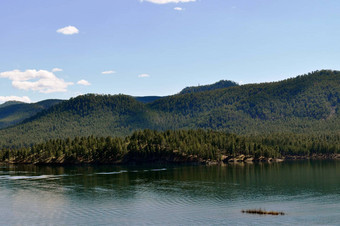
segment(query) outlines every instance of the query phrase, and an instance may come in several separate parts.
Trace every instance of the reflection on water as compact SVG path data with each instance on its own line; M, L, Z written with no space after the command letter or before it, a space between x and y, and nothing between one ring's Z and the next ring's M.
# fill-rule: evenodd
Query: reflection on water
M0 225L19 225L23 224L34 225L38 224L75 225L87 224L94 225L136 225L143 224L172 225L203 224L295 224L304 225L321 224L336 225L340 220L340 216L338 212L340 208L340 161L302 161L300 162L287 162L275 164L251 164L216 166L158 166L128 167L106 166L62 167L45 167L28 165L12 166L0 166ZM242 214L240 210L257 208L286 212L286 216L259 216Z

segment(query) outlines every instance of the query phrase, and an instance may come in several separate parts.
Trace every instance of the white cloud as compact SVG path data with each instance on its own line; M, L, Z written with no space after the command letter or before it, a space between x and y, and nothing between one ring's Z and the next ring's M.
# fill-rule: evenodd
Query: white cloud
M84 80L81 80L76 83L79 85L90 86L91 85L88 81Z
M148 74L141 74L137 76L140 78L147 78L151 76Z
M15 96L0 96L0 102L15 101L17 101L29 103L31 102L30 98L26 96L21 97Z
M53 67L52 72L60 72L64 70L59 68L58 68L54 68Z
M183 11L184 9L180 7L175 7L174 10L179 11Z
M28 90L37 91L41 93L67 92L67 86L73 85L73 82L65 82L64 80L57 77L51 72L44 70L30 70L22 71L18 70L9 71L0 73L0 78L7 78L12 81L12 87L23 90Z
M60 33L65 35L69 35L78 34L79 32L79 31L76 27L72 26L66 26L68 27L61 28L57 30L57 33Z
M112 70L111 70L109 71L104 71L101 73L106 75L107 74L113 74L117 72Z
M196 2L196 0L141 0L141 2L145 1L157 4L161 4L176 3L183 3L192 2Z

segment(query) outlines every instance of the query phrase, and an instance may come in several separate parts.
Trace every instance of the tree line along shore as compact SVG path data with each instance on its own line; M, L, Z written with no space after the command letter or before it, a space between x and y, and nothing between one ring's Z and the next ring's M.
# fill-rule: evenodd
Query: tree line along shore
M54 139L38 144L26 147L14 148L4 148L0 150L0 162L4 163L25 164L120 164L143 163L200 163L205 164L243 162L273 162L282 161L285 159L307 159L311 158L326 159L340 158L340 134L303 135L295 134L276 134L256 136L243 136L217 131L197 129L198 130L176 130L158 131L146 129L134 132L132 135L124 137L97 137L93 136L62 139Z

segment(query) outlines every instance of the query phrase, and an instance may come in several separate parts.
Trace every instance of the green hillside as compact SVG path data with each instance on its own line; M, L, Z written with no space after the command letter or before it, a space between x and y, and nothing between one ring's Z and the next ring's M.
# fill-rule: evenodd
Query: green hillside
M40 102L31 104L20 102L14 101L10 101L0 105L0 129L15 125L25 120L25 119L29 118L42 111L56 104L61 102L61 100L46 100Z
M43 141L52 138L60 138L80 136L90 135L101 136L105 136L109 134L121 135L125 135L136 129L144 128L149 125L149 120L146 114L146 108L144 104L129 96L121 95L112 96L108 95L101 95L90 94L81 96L63 102L37 114L26 120L22 124L6 129L0 130L0 144L7 146L26 144L30 144Z
M244 135L283 133L316 134L340 133L339 107L340 103L340 72L323 70L278 82L245 85L176 95L161 98L150 103L143 103L130 96L120 95L111 96L90 94L70 99L41 112L33 117L26 120L21 124L11 128L0 130L0 145L7 146L25 145L44 141L53 138L61 138L81 136L124 136L129 134L133 131L146 128L159 130L200 128L224 131Z
M50 107L61 102L61 100L46 100L31 104L26 103L17 101L9 101L4 103L0 105L0 129L1 129L18 124L25 120ZM163 97L156 96L146 96L144 97L133 97L138 101L144 103L150 103Z
M177 95L164 98L149 105L151 109L162 112L164 121L158 125L165 129L171 122L175 122L177 128L192 128L196 127L219 130L225 130L232 132L246 134L280 132L285 132L308 133L312 131L326 132L339 130L340 126L336 123L339 119L340 87L340 72L336 71L319 71L278 82L245 85L197 93L181 95Z

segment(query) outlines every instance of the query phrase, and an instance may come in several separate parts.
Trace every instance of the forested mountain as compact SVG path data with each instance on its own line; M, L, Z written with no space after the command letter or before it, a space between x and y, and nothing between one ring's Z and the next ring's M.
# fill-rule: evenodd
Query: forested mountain
M56 100L50 99L52 100L46 100L35 103L30 104L22 102L16 101L10 101L0 104L0 129L15 125L20 123L26 119L31 117L43 110L45 110L52 106L61 102L61 100ZM138 101L144 103L150 103L163 97L157 96L145 96L143 97L133 97Z
M194 93L206 91L219 89L231 87L236 86L238 86L238 84L232 81L224 80L222 80L220 81L210 85L203 85L188 87L184 88L180 93L181 94Z
M41 112L14 127L0 130L0 146L10 146L25 145L44 141L53 138L63 138L81 136L124 136L129 134L133 131L148 128L157 130L203 128L229 132L244 135L253 135L278 133L321 134L334 134L340 132L340 72L324 70L315 72L278 82L245 85L176 95L161 98L149 103L143 103L130 96L122 95L98 95L90 94L70 99Z
M62 138L88 135L101 136L105 136L109 134L120 135L125 135L136 129L146 128L150 123L145 104L142 103L129 96L123 95L117 95L113 96L107 95L102 95L88 94L76 98L72 98L68 101L64 101L45 110L26 120L22 124L6 129L0 130L0 147L4 144L8 145L29 144L39 142L53 138Z
M0 105L0 129L17 124L21 122L26 119L35 115L39 112L43 110L47 109L52 106L61 102L61 100L45 100L43 101L31 104L15 101L10 101Z
M252 133L290 132L303 133L314 131L332 131L339 130L339 123L334 123L339 120L340 86L340 72L323 70L315 72L278 82L245 85L216 90L190 94L170 96L154 102L149 105L151 109L162 112L164 119L171 119L168 121L164 120L164 124L159 124L164 129L172 122L176 122L176 128L203 128L219 130L226 130L231 132L247 134Z

